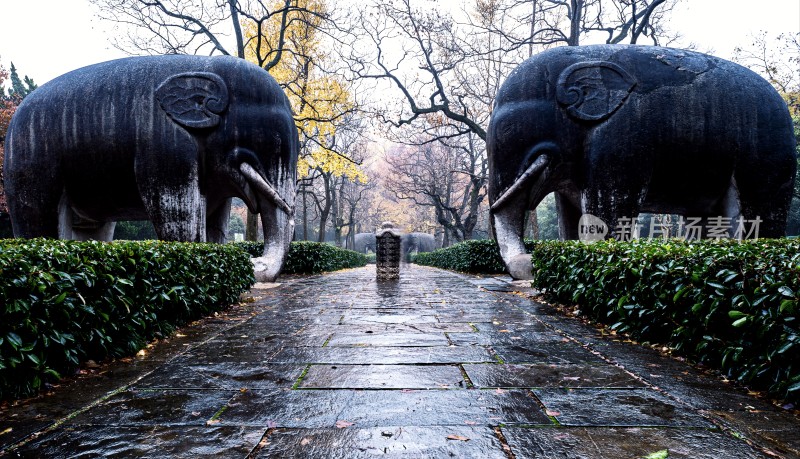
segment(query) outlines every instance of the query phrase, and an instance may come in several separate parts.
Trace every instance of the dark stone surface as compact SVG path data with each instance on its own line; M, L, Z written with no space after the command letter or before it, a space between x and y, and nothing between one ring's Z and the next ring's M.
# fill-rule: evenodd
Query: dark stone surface
M26 97L16 111L8 129L4 164L5 190L15 236L28 238L37 237L111 240L116 220L151 220L160 240L225 242L231 197L243 198L250 209L261 214L265 239L273 243L265 245L264 255L256 265L257 279L271 281L278 275L293 234L293 210L299 140L289 100L267 71L244 60L225 55L212 57L171 55L120 59L84 67L51 80Z
M125 391L111 397L90 410L80 414L68 422L71 425L98 425L102 426L115 425L129 426L142 425L192 425L203 426L238 392L234 391L210 390L193 390L177 389L173 390L151 389Z
M389 222L384 222L381 229L376 232L376 271L378 280L390 280L397 279L399 275L400 262L403 256L401 244L401 233Z
M491 345L508 346L520 345L524 343L562 342L562 337L553 333L547 333L523 331L505 333L448 333L448 337L452 344L462 346L476 345L487 346Z
M777 411L773 408L764 407L764 410L756 410L713 412L717 417L723 420L723 425L749 438L756 439L757 443L769 445L772 451L790 458L800 458L800 429L798 425L798 417L790 413Z
M536 398L528 391L424 390L337 390L301 390L247 391L236 394L229 402L226 409L219 418L223 424L248 425L299 428L317 428L334 427L337 421L353 422L357 427L376 427L390 425L439 426L450 426L547 425L553 424L541 409Z
M448 346L446 347L380 347L358 348L334 347L316 348L284 348L270 360L276 363L340 364L348 364L356 361L362 364L429 364L484 363L497 363L495 357L485 348L478 346Z
M721 432L698 429L616 428L599 427L594 428L538 429L512 428L503 428L502 432L515 454L515 459L639 459L660 451L667 450L669 459L763 459L767 457L744 444Z
M251 361L220 362L208 363L197 365L183 366L184 360L178 360L178 368L162 368L155 371L133 385L137 389L207 389L228 390L251 389L290 388L305 370L305 365L292 365L268 363L259 364Z
M349 325L368 325L391 324L435 324L439 322L437 316L432 314L425 314L401 313L397 314L389 312L375 311L375 314L368 314L361 312L345 315L340 324Z
M379 389L463 389L467 387L459 368L453 365L342 365L312 365L299 387L304 388Z
M96 426L62 429L35 441L20 451L21 457L30 458L50 457L55 458L133 458L162 458L166 457L193 458L244 457L260 442L264 429L233 426L155 426L141 425L120 427L110 426Z
M608 340L575 320L553 316L549 309L520 296L485 290L475 284L479 279L428 268L408 266L399 282L384 291L370 267L320 276L296 277L277 289L253 291L256 302L236 306L212 320L200 322L147 349L144 356L92 370L46 396L0 408L0 443L9 457L176 457L358 457L376 454L407 457L511 457L640 459L662 447L679 459L694 449L698 458L758 458L745 439L785 459L799 458L797 417L652 350ZM445 344L453 336L464 345L417 346L431 340ZM379 341L397 339L391 346L365 346L364 338ZM507 335L524 337L508 344ZM485 344L468 344L470 336Z
M450 343L444 333L434 334L412 333L376 333L350 334L334 332L334 333L328 342L327 346L371 346L390 347L394 346L403 347L415 347L446 346Z
M606 365L604 366L572 364L536 364L530 365L508 364L466 364L462 366L475 387L484 388L525 388L548 387L577 388L625 388L644 387L643 383L618 368Z
M771 84L751 70L723 59L690 51L649 46L623 45L597 45L553 48L529 58L508 76L497 94L486 138L489 168L488 189L495 234L509 272L516 278L530 278L530 261L518 258L525 253L522 241L525 210L534 209L546 195L555 192L561 238L578 239L580 217L589 213L607 225L603 237L626 236L617 225L644 212L674 214L701 218L702 237L711 237L712 217L734 218L730 235L735 234L739 214L749 221L760 220L758 237L783 237L797 164L792 120L785 102Z
M491 346L497 354L505 363L595 363L595 364L604 363L601 358L593 354L589 351L571 343L560 341L551 341L552 342L520 343L518 345L506 346Z
M357 428L296 430L290 429L276 431L269 438L269 444L255 457L264 458L308 458L315 457L335 459L368 458L377 456L388 457L436 458L453 457L469 459L508 459L502 449L502 445L492 429L468 427L438 427L388 426L383 428L361 429ZM447 437L464 439L449 439Z
M659 426L682 427L712 427L712 424L697 412L686 408L677 401L670 399L655 391L638 389L633 390L585 389L534 389L534 393L542 402L550 415L556 418L561 425L578 426Z

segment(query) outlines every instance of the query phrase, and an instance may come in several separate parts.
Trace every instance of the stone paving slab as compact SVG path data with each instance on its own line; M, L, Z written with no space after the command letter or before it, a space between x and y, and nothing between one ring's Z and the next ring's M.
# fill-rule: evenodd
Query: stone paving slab
M394 314L390 312L385 313L367 314L363 313L353 314L348 314L343 317L341 324L353 325L354 324L370 325L385 324L434 324L439 322L437 316L430 314L426 315L422 314Z
M481 388L541 388L545 387L584 388L590 387L601 388L625 388L644 387L645 384L622 370L612 366L604 366L573 364L533 364L529 365L511 364L465 364L463 367L474 386Z
M335 331L325 346L353 346L408 347L419 347L446 346L450 344L447 337L444 333L433 334L429 333L410 333L398 332L392 333L358 334L342 333Z
M572 343L561 341L552 341L548 342L522 343L514 345L493 345L492 348L502 362L507 363L523 364L530 363L534 364L539 363L566 364L587 363L600 365L607 363L598 356L583 348L576 346Z
M221 425L238 425L299 428L331 428L341 421L360 427L377 427L389 425L426 426L488 426L511 425L553 425L552 420L542 411L537 399L528 391L427 390L337 390L303 390L251 391L241 392L232 397L225 409L217 418Z
M489 346L493 346L497 345L504 346L509 346L520 345L527 342L541 343L546 342L562 342L562 337L550 332L534 332L523 331L512 333L447 333L451 343L458 346L468 346L472 345Z
M378 389L465 389L467 385L459 367L452 365L312 365L298 387L300 388Z
M463 347L453 346L436 346L434 347L363 347L359 348L339 347L309 348L283 348L271 358L271 362L278 363L335 364L347 364L357 361L362 364L446 364L469 363L498 363L497 359L486 347L474 346Z
M388 426L379 428L363 429L356 428L338 429L279 430L270 435L270 443L255 457L274 458L319 458L340 459L381 457L426 458L508 459L494 430L488 428L460 427L440 427Z
M141 425L124 427L108 426L70 427L55 432L33 442L30 446L19 452L21 457L34 459L43 458L163 458L167 457L196 458L246 457L258 444L263 435L263 429L231 426L157 426Z
M407 266L399 281L377 283L373 266L318 276L288 277L279 288L252 290L254 302L235 306L228 312L191 326L147 350L143 356L111 364L53 390L54 394L0 408L0 448L10 457L302 457L345 458L374 456L424 458L457 457L493 458L636 459L666 448L670 459L800 458L800 423L795 413L778 409L674 359L666 358L650 349L614 341L544 305L508 291L521 288L504 280L461 275L431 268Z
M549 415L553 416L560 424L574 426L657 426L714 428L713 424L698 413L681 405L676 401L669 398L658 392L644 389L534 389L534 393L541 400Z
M667 450L669 459L760 459L768 457L722 433L702 429L687 429L683 430L647 428L573 428L551 429L509 428L503 427L502 432L517 459L571 459L582 458L605 459L640 459L660 451Z
M248 363L244 365L240 362L218 362L202 364L190 359L182 359L177 362L177 368L160 368L135 383L133 387L137 389L185 389L226 390L253 389L291 388L307 367L303 365L279 364L271 363Z
M91 409L68 421L70 425L128 426L145 425L188 425L203 426L219 412L237 392L216 390L146 389L138 390L132 389L115 395Z
M341 325L331 326L311 325L303 328L302 334L329 334L334 333L358 335L359 334L395 334L399 333L420 334L438 334L460 332L472 333L476 331L476 327L469 323L433 323L411 324L381 323L371 324Z

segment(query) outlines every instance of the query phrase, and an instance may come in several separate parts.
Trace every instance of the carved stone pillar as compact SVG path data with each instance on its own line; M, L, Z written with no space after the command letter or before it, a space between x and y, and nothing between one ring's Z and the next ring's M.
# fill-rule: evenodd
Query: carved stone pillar
M376 232L376 263L377 279L398 279L400 263L402 253L401 246L401 234L394 226L391 222L384 222L381 229Z

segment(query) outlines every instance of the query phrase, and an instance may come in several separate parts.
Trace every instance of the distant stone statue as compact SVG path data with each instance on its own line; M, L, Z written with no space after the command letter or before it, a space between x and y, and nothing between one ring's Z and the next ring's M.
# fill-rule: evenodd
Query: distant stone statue
M508 270L516 278L531 278L531 264L522 240L525 211L535 208L548 193L555 192L561 239L578 239L582 219L589 232L606 231L600 238L616 237L627 228L623 223L637 217L640 212L676 214L700 220L700 237L713 237L712 228L734 236L742 222L760 225L759 237L783 237L796 170L795 143L791 117L784 101L771 85L757 74L737 64L696 52L648 46L600 45L554 48L530 58L511 73L498 92L487 136L489 167L489 195L494 233Z
M402 236L401 243L403 255L403 261L407 262L411 262L411 255L417 253L431 252L437 249L436 240L434 236L426 233L416 232L404 233Z
M399 271L402 254L402 247L401 243L402 233L396 229L391 222L384 222L381 228L376 233L376 271L378 279L394 279L399 278Z
M367 253L376 251L376 232L371 232L369 233L358 233L354 235L353 240L353 245L350 249L360 253Z
M272 77L262 68L234 57L207 57L173 55L122 59L85 67L58 77L30 94L19 107L9 126L5 154L5 185L14 233L18 237L37 237L110 240L117 220L151 220L160 240L225 242L232 196L241 197L251 211L260 213L266 242L263 257L254 260L258 280L272 281L279 273L293 235L296 168L299 141L289 101Z

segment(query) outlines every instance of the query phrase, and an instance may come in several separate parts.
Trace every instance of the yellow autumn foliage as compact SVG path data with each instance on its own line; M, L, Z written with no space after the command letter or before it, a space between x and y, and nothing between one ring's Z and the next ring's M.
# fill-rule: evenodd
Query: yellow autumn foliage
M324 0L295 0L294 5L299 9L290 11L284 37L284 49L278 64L270 69L270 73L285 90L293 107L296 125L306 138L314 138L313 146L303 153L298 163L298 174L300 178L306 177L314 170L346 177L351 181L366 183L366 175L357 164L332 150L332 141L336 134L336 118L354 108L350 92L345 83L334 77L320 74L317 64L326 58L317 33L321 20L317 14L325 14L327 7ZM250 22L242 23L248 45L245 52L245 58L254 63L271 61L279 47L281 16L277 14L262 24L259 38L256 24ZM276 0L273 5L273 10L280 10L284 5L284 1Z

